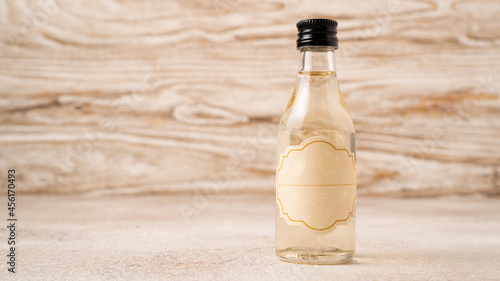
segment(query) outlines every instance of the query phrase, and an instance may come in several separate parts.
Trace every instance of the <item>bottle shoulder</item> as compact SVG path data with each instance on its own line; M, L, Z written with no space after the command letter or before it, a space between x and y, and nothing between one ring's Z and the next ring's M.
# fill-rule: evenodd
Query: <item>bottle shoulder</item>
M339 103L339 105L334 106L330 106L328 110L317 110L309 108L301 108L292 104L286 108L280 120L279 127L279 131L296 131L305 130L309 131L314 130L328 130L343 131L347 133L354 133L355 131L353 121L350 114L345 106Z
M293 93L281 119L279 129L286 131L297 131L304 130L308 131L315 130L331 130L342 131L348 133L354 132L353 122L341 95L339 84L335 72L298 72L297 81Z

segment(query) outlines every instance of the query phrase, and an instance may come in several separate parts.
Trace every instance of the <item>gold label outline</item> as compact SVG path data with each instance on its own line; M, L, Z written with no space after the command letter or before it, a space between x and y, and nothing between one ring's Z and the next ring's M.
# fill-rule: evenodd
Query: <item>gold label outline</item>
M280 161L280 165L276 172L276 198L279 203L281 207L281 212L283 216L286 215L290 221L295 222L303 223L307 227L313 230L322 231L327 230L333 227L338 222L345 222L353 215L357 196L354 197L353 203L350 211L345 219L340 220L336 220L333 224L326 228L322 228L320 229L309 226L305 221L301 220L295 220L290 217L288 213L285 213L282 201L278 197L278 190L279 186L343 186L354 185L356 189L356 181L351 184L345 184L323 185L291 185L287 184L283 185L278 183L278 173L281 169L284 163L284 159L288 157L292 151L302 151L309 145L317 142L321 142L325 143L329 145L337 151L345 151L350 158L351 158L354 170L357 171L353 155L346 149L338 149L331 143L329 139L325 138L327 140L317 140L309 142L301 148L300 147L311 138L303 141L299 146L294 146L300 148L296 148L289 150L286 154L282 153ZM310 137L315 138L317 137Z

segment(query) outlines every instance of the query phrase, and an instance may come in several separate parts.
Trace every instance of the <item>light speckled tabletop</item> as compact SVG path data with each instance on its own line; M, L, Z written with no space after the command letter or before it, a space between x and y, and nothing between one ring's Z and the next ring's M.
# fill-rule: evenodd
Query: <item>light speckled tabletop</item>
M124 280L188 279L205 280L221 279L228 280L332 280L496 280L500 279L500 198L458 198L414 199L358 198L357 211L357 252L354 260L346 265L324 266L298 265L278 261L274 254L274 197L270 195L219 195L204 201L202 197L188 195L123 197L43 196L18 196L19 223L18 228L18 274L7 274L6 262L1 262L0 280L89 280L117 279ZM1 256L6 260L7 242L0 243ZM7 237L7 228L1 227L0 236Z

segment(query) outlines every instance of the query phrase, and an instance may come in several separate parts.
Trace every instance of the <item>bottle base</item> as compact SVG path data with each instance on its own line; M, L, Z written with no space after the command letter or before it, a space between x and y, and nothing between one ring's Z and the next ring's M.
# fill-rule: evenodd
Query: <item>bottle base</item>
M319 250L314 248L287 248L282 250L276 250L276 254L280 260L287 262L303 264L329 265L346 263L352 260L354 255L354 251L347 251L335 248L327 249L323 249Z

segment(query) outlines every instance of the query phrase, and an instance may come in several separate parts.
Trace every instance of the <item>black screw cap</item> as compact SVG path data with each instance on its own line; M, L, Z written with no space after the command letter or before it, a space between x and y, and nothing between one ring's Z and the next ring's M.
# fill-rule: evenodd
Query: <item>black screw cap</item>
M338 24L337 21L329 19L306 19L298 22L296 26L297 26L298 31L297 48L308 46L331 46L337 49L338 47L337 28Z

